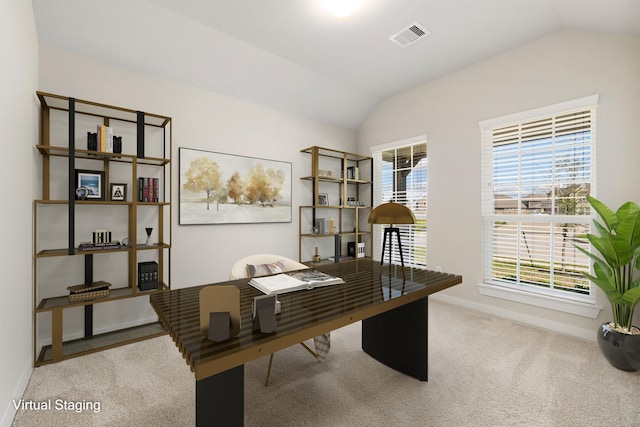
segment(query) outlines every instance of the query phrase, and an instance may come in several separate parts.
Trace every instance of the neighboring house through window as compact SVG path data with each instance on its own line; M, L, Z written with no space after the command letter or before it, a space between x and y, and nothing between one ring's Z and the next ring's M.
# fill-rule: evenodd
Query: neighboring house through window
M589 271L590 259L576 249L576 245L589 249L585 234L589 232L592 219L586 196L594 193L595 120L597 96L585 98L510 116L481 122L482 143L483 223L483 284L479 286L481 293L583 315L595 317L595 291L581 272Z
M402 141L372 148L372 156L374 160L374 206L391 201L405 205L412 210L416 218L416 225L397 225L400 231L405 266L426 267L427 263L427 193L428 171L427 145L425 136L409 140ZM380 256L383 234L378 232L373 247L374 258ZM394 236L392 250L392 263L400 264L400 253ZM388 252L385 257L385 262L388 256Z

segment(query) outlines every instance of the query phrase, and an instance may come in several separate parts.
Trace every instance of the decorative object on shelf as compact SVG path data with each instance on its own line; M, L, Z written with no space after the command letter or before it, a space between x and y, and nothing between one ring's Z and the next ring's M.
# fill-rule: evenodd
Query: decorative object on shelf
M147 237L145 244L147 246L152 246L153 244L152 239L151 241L151 236L153 229L152 227L146 227L145 230Z
M128 237L126 237L121 240L121 245L125 247L131 247L132 243L131 244L131 239Z
M316 218L315 223L315 229L317 229L317 235L331 235L335 233L334 220L333 218Z
M358 180L359 180L359 168L356 166L350 166L348 167L347 168L347 179Z
M357 257L360 258L364 258L365 256L365 246L364 242L361 242L357 243Z
M202 224L263 223L278 222L292 222L291 189L292 163L191 149L181 147L179 151L180 159L179 188L180 192L179 217L179 225Z
M126 201L126 196L127 184L119 183L111 183L110 186L110 190L111 200L114 201Z
M138 202L159 202L159 196L160 192L159 183L159 178L149 177L138 177Z
M327 193L319 193L318 196L318 205L321 206L329 206L329 202L328 195Z
M111 241L111 232L105 229L97 229L93 232L92 237L92 243L95 244L103 244L110 243Z
M157 262L153 261L146 262L138 262L138 288L142 291L153 290L158 289L158 266Z
M87 150L92 151L98 151L97 140L97 133L87 132Z
M318 227L311 227L310 232L311 235L317 235L319 234L319 230Z
M640 208L634 202L626 202L615 212L600 201L591 196L587 196L587 201L600 217L603 224L594 219L594 224L599 232L599 236L590 233L586 236L592 246L600 255L595 254L580 246L573 245L594 261L593 268L595 276L583 271L584 276L603 290L611 305L614 320L601 325L598 331L598 344L603 354L611 365L621 370L634 372L640 370L640 329L633 325L634 310L640 299L640 231Z
M312 259L314 263L320 262L321 260L321 258L318 252L318 247L315 247L315 254L314 254Z
M113 139L113 153L116 153L121 154L122 152L122 136L115 136L114 134Z
M109 291L110 283L103 281L98 281L90 284L83 284L66 287L70 291L69 298L69 302L73 303L78 302L90 301L95 299L104 298L109 296Z
M392 202L388 202L380 205L373 209L369 216L368 221L369 224L387 224L390 226L384 228L384 233L381 257L381 266L384 262L384 257L387 239L389 236L389 265L392 261L392 238L394 232L397 237L398 247L402 268L404 278L404 263L400 235L400 228L392 226L395 224L415 224L415 217L412 211L407 207L401 204Z
M104 200L104 179L105 175L104 171L80 170L76 168L75 174L76 200ZM84 199L79 198L78 192L81 188L85 188L87 191L86 195ZM80 191L81 195L83 195L85 191Z
M90 190L86 187L78 187L75 192L77 201L78 200L85 200L89 194L90 192Z
M319 168L318 172L318 176L324 178L333 178L332 171L328 170L320 170Z

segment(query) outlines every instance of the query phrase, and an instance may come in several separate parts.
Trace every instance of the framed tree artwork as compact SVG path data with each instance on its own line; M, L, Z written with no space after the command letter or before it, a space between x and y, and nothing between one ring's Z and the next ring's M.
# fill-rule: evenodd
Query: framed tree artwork
M179 147L179 225L292 222L292 164L287 162L213 152Z

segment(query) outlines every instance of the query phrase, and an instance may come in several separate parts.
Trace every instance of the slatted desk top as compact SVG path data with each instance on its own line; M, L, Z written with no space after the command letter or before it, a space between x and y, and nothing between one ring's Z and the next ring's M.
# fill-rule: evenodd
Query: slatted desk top
M168 291L151 295L150 300L161 321L171 336L198 380L203 379L344 326L412 302L462 282L462 276L425 270L405 268L405 281L399 266L381 266L370 258L333 264L326 264L313 268L342 278L346 283L306 290L278 295L278 299L282 305L282 311L277 317L277 333L265 334L252 331L252 308L253 298L263 294L248 284L249 279L243 279ZM241 330L237 336L218 343L208 340L199 328L199 293L203 286L212 286L233 285L240 289Z

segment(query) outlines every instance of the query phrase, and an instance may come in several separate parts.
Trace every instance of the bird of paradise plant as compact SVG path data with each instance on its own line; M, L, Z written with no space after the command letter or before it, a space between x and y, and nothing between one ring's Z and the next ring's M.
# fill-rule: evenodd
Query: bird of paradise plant
M587 234L587 238L599 256L580 247L576 247L594 261L593 268L594 275L587 273L583 273L589 280L603 290L610 302L613 314L613 328L624 333L633 333L632 324L635 307L640 300L640 208L634 202L626 202L615 212L609 208L605 204L591 196L587 196L587 200L600 217L603 223L594 219L594 224L600 235Z

